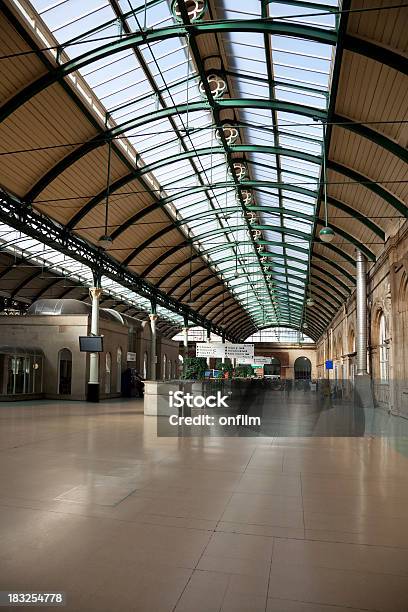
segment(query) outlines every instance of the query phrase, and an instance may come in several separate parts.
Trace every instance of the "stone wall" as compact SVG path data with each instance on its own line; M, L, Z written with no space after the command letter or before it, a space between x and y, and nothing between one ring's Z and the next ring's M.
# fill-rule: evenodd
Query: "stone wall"
M408 417L408 225L407 224L393 237L388 239L382 254L368 272L367 294L368 304L368 335L367 358L368 370L373 380L373 386L377 406L381 407L395 414ZM355 373L356 298L354 290L350 297L333 319L328 329L317 343L317 366L318 376L328 378L339 384L345 381L353 381ZM327 359L333 359L335 369L325 372L324 364Z
M90 317L85 314L70 315L0 316L0 344L13 347L34 348L41 348L44 354L43 392L47 398L59 398L81 400L86 398L89 373L89 359L87 353L79 352L79 336L88 336L90 329ZM103 337L104 352L99 354L100 381L100 395L101 399L121 396L121 376L126 367L135 367L143 374L143 356L147 353L149 366L151 351L151 336L149 324L136 326L133 346L129 346L128 327L114 320L108 320L100 317L100 333ZM164 354L166 354L166 363L167 367L166 378L170 377L170 362L171 364L171 377L178 376L176 365L178 361L178 343L157 334L157 349L158 361L157 378L163 377ZM68 348L72 357L71 395L59 395L59 352ZM127 362L128 351L136 352L136 362Z
M259 356L276 357L281 363L281 379L295 379L294 369L297 358L302 359L305 357L311 361L311 376L313 380L317 377L316 360L316 348L314 344L304 344L300 346L299 344L271 343L255 343L255 356Z

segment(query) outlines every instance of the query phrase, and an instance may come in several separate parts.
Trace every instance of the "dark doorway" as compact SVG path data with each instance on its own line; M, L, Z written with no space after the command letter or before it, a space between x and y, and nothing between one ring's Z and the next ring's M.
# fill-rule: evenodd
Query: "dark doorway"
M279 359L275 357L272 358L272 363L270 364L265 364L264 367L264 376L271 377L280 377L281 375L281 364Z
M294 366L294 372L295 380L311 380L311 364L310 360L306 357L300 357L296 359Z
M66 349L62 349L59 353L59 378L58 393L61 395L71 395L72 371L72 354L70 350Z

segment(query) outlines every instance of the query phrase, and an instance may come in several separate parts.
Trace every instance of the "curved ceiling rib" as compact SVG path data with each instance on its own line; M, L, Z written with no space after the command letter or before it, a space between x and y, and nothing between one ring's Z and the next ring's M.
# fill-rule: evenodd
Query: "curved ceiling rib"
M233 186L230 182L219 182L209 185L199 186L185 192L182 191L173 196L169 196L158 201L156 208L163 207L165 203L173 202L188 195L209 190L216 190ZM106 187L105 189L81 207L81 208L70 220L66 225L69 230L74 229L85 216L106 198ZM109 194L113 194L118 190L137 178L134 172L118 179L112 183ZM262 187L278 188L280 184L269 181L257 181L247 180L242 186L242 188L252 188L256 189ZM308 189L303 188L297 185L285 185L285 188L289 191L310 197L314 197L316 193ZM132 223L124 222L124 229L127 229L134 221L142 218L135 215L132 219ZM122 229L119 227L115 238L121 233Z
M27 201L33 201L56 178L71 166L92 151L119 137L140 127L145 127L162 119L180 116L195 112L200 112L208 110L208 105L202 101L194 102L187 104L181 104L177 106L155 110L139 117L115 126L99 134L76 148L56 163L30 190L24 197ZM281 101L268 101L247 98L249 99L236 99L220 100L216 102L220 110L246 108L276 110L312 118L316 117L323 118L323 113L317 109L304 105ZM215 146L213 152L217 152Z
M129 254L122 263L126 266L130 264L136 257L146 249L149 249L153 243L179 227L188 223L188 219L180 221L161 229L147 239ZM370 260L375 261L375 254L356 238L347 232L332 223L329 224L335 232L360 249ZM270 225L264 225L257 224L253 226L253 230L269 230L295 237L300 238L306 241L310 239L307 233L294 229L284 229ZM214 237L220 234L232 232L242 229L246 230L246 226L236 226L234 227L222 228L201 234L195 234L192 238L192 242L201 242ZM324 219L316 218L317 223L324 225ZM261 240L260 244L268 244L268 242Z
M3 105L0 111L0 122L7 118L10 114L43 90L66 77L70 74L95 62L138 46L156 42L161 42L167 39L185 37L187 33L186 27L176 26L165 27L139 33L134 33L121 39L119 34L118 39L58 65L46 74L38 78ZM188 28L190 36L194 34L237 32L245 32L279 34L286 36L316 41L325 44L336 44L336 33L315 27L282 22L266 22L254 19L247 21L243 20L227 21L220 23L204 22L195 24L194 29ZM69 49L69 40L62 47Z
M401 54L396 52L384 45L383 46L357 36L345 33L343 41L344 48L355 53L363 55L372 60L388 66L404 74L408 74L408 64L406 58ZM397 4L395 8L399 8Z
M372 178L365 176L359 172L340 163L334 160L330 159L327 162L327 168L347 177L348 178L379 196L395 209L401 215L408 218L408 206L403 202L383 187Z
M333 113L333 123L344 129L348 130L370 141L394 155L398 157L407 164L408 162L408 149L400 145L383 134L361 123L355 121L339 114Z
M359 147L376 145L381 155L407 162L408 153L399 142L359 121L350 105L334 110L343 48L353 51L344 55L357 61L355 52L369 56L368 66L378 62L406 74L398 51L385 50L361 30L363 39L346 30L349 2L344 2L345 13L335 16L336 7L329 7L318 28L303 17L282 18L282 9L291 12L291 2L263 2L251 12L244 2L204 0L204 13L192 24L183 0L178 0L180 13L176 19L165 0L135 1L131 12L125 13L117 0L111 0L103 21L96 16L92 31L84 32L82 15L67 30L59 2L43 12L59 43L56 52L36 52L47 72L22 85L1 107L0 119L7 128L13 121L3 121L16 110L25 114L60 91L86 85L103 111L84 138L65 155L62 141L42 162L41 168L19 193L23 202L54 218L62 226L67 246L78 240L90 241L109 266L114 260L122 274L128 266L139 271L131 276L147 295L161 286L180 318L194 311L207 325L216 320L236 338L265 325L287 325L318 338L354 285L354 247L360 249L373 263L389 232L389 209L408 219L408 207L394 184L376 182L370 166L326 151L328 170L346 178L328 181L329 224L338 238L331 245L316 240L316 229L327 222L318 214L322 184L323 123L329 121L327 146L332 133L357 142ZM101 149L111 141L115 178L106 185L105 169L99 169L88 199L78 194L73 177L79 172L94 179L94 165L106 155ZM383 202L387 212L373 219L364 197L358 202L348 184L364 185L366 201L370 192ZM97 236L110 200L104 230L113 243L101 250ZM333 86L330 82L332 52L340 34ZM317 303L313 310L305 307L309 284ZM314 11L319 5L302 1L301 5ZM64 192L74 196L63 206ZM227 321L225 312L238 318ZM39 8L43 0L31 0ZM112 34L108 43L100 39Z

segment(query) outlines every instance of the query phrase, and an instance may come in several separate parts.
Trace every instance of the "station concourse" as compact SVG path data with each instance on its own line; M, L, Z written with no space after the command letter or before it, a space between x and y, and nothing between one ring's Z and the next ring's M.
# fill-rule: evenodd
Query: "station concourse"
M385 0L4 0L0 4L0 607L85 612L408 612L408 3Z

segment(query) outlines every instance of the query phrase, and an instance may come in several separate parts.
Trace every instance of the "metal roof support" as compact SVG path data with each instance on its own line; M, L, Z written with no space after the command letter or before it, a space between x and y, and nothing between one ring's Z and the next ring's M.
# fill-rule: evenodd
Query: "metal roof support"
M343 42L344 48L348 50L365 56L370 59L386 65L406 75L408 74L408 63L405 56L395 52L388 48L374 43L370 41L357 36L345 33L344 35Z
M404 217L408 218L408 207L400 200L373 180L352 169L332 160L328 160L327 165L329 169L341 174L362 185L365 188L371 191L380 197L388 203Z
M335 44L337 36L335 32L326 29L287 22L272 21L268 22L258 19L250 20L206 22L191 24L187 26L171 26L138 32L106 44L85 53L73 59L58 64L46 74L39 77L4 104L0 112L0 121L2 121L23 104L54 83L60 81L73 72L99 60L138 46L171 38L185 37L188 31L190 35L194 34L224 32L253 32L279 34L296 38L303 38L329 44ZM86 39L86 32L81 36ZM66 41L65 46L69 46L69 41Z
M43 273L42 269L38 270L37 267L34 272L27 277L26 277L15 287L11 293L11 298L14 298L19 292L22 289L27 285L34 279L39 276Z
M113 280L149 299L155 297L158 305L178 314L182 314L186 308L175 300L158 290L151 284L124 268L104 251L93 246L83 239L66 233L63 228L45 216L27 208L23 208L18 200L2 192L0 196L1 205L0 210L0 220L16 229L89 266L91 262L98 262L97 267L103 270L104 275ZM190 310L190 319L197 324L206 327L212 322ZM221 333L221 329L214 329L214 333Z
M378 131L372 129L362 123L356 122L344 116L335 113L331 121L336 124L340 124L338 127L351 131L359 136L369 140L378 146L385 149L390 153L398 157L407 164L408 162L408 150Z

